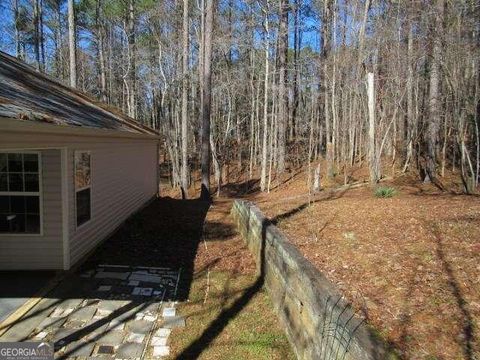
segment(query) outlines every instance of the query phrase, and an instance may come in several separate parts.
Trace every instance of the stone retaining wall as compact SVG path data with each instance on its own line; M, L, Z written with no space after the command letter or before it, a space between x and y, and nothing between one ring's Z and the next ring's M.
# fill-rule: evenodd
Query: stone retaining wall
M265 217L256 206L249 202L241 200L235 200L231 212L241 234L255 258L259 275L263 277L265 285L278 315L298 359L328 360L333 359L357 360L376 359L396 359L395 355L353 311L350 306L331 282L307 260L302 255L287 239L280 230Z

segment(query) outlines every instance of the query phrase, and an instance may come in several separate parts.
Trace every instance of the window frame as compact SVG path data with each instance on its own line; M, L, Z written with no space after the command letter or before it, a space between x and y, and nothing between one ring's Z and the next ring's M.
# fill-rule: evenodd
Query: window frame
M37 233L30 233L26 232L22 233L0 233L0 237L23 237L27 236L32 237L42 237L44 234L44 224L43 219L44 219L43 196L43 178L42 155L41 151L22 150L16 149L11 149L7 150L0 150L0 153L5 154L36 154L38 157L38 165L39 187L39 192L1 191L0 190L0 195L7 196L39 196L39 211L40 231Z
M77 231L81 229L92 221L93 216L92 195L92 186L93 182L92 169L92 152L89 150L74 150L73 155L73 178L74 200L74 216L75 230ZM76 155L84 153L89 154L90 160L90 185L82 187L77 190L75 177L76 175ZM77 219L77 193L81 191L86 189L90 189L90 218L86 221L79 225Z

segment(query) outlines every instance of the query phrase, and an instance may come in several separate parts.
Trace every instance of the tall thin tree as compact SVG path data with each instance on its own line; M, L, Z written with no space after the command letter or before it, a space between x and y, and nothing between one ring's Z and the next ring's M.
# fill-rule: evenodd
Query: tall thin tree
M77 71L76 44L76 28L75 17L74 0L68 0L68 23L69 45L69 54L70 76L70 86L75 88L77 85L77 74L76 69Z
M182 64L182 99L181 120L182 154L181 177L182 195L185 199L188 195L188 172L189 174L188 165L188 123L187 119L188 105L188 68L189 36L189 29L188 8L189 4L188 0L183 0L183 41Z
M212 50L214 7L214 0L206 0L205 30L204 39L204 62L203 85L202 123L201 144L201 198L205 200L210 200L210 146L211 104L211 84L212 76L211 72Z

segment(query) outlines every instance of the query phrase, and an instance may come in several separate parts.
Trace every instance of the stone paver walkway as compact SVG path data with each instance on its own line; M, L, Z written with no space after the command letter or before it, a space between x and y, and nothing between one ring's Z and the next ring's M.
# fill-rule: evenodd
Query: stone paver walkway
M53 343L55 347L55 358L66 359L143 359L160 358L169 355L168 338L173 327L185 326L185 319L176 313L176 296L181 272L165 268L151 268L105 265L101 265L93 269L68 278L69 286L78 290L81 297L65 297L51 306L42 321L36 325L27 338L29 340Z

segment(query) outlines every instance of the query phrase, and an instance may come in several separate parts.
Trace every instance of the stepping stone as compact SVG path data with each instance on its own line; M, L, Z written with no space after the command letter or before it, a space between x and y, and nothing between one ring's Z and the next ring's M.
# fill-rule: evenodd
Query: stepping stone
M67 310L68 309L74 309L84 300L82 299L65 299L67 300L63 300L57 307L57 309Z
M62 315L64 311L64 310L60 308L56 308L50 315L49 317L54 318L58 318L62 317Z
M100 318L107 317L112 313L112 311L103 309L98 309L96 315L97 316L102 317Z
M170 353L169 348L168 346L154 346L153 349L153 356L156 357L160 357L169 356Z
M146 315L142 318L147 321L152 322L156 320L156 316L150 315Z
M171 329L167 328L160 328L155 332L155 336L158 337L168 337L170 335L171 331Z
M97 310L96 307L90 306L86 306L72 313L69 317L70 319L75 320L85 321L86 322L92 319L94 315Z
M130 276L130 272L116 272L100 271L102 272L98 272L95 276L95 278L103 279L104 278L112 279L125 280Z
M171 329L181 327L185 327L185 318L182 316L172 316L174 317L170 317L166 318L162 325L162 327Z
M111 332L107 332L103 335L98 338L97 342L98 344L105 345L110 345L115 346L120 345L123 341L125 335L123 331L113 331Z
M68 328L72 328L77 329L82 328L84 327L86 323L84 321L76 320L71 320L66 323L66 325Z
M56 345L64 345L66 341L63 339L65 339L78 331L79 330L66 328L62 328L55 332L55 333L53 337L53 341L55 344Z
M42 331L40 332L34 336L34 339L39 340L41 340L45 338L49 333L46 331Z
M81 274L80 277L85 278L90 278L94 273L94 271L92 270L88 270L90 271L87 271Z
M176 315L176 311L175 308L171 307L167 307L165 308L164 308L162 313L163 317L174 317Z
M71 314L74 310L74 308L68 308L64 310L62 314L62 316L67 316Z
M130 280L128 283L129 286L137 286L139 285L139 281L134 280Z
M141 357L144 348L144 344L130 343L124 343L117 349L116 358L124 359L127 358L137 358Z
M37 329L42 330L52 330L60 328L66 321L66 318L54 318L46 317L37 327Z
M153 288L147 288L135 287L132 292L132 295L137 296L151 296L153 292Z
M141 334L147 334L151 329L154 323L143 320L135 320L127 323L126 326L127 329L134 333Z
M138 343L142 343L144 340L146 335L142 334L131 333L127 338L126 340L127 342Z
M94 343L89 343L83 340L81 340L69 344L66 348L65 353L68 357L68 358L77 357L89 357L93 351L94 347Z
M125 326L125 324L121 322L110 322L107 329L110 330L124 330Z
M99 286L97 290L101 292L106 292L111 290L112 286L108 285L101 285L103 286Z
M108 323L103 324L99 326L99 322L92 319L91 321L86 323L83 327L83 328L90 327L91 330L89 332L87 336L86 334L86 338L91 339L95 339L104 334L107 330Z
M154 346L166 346L167 344L168 338L166 337L160 337L154 336L153 338L152 336L151 345Z
M102 300L98 305L98 309L100 310L104 310L112 312L117 310L124 306L128 303L127 301L113 300Z
M129 279L130 281L134 280L135 281L145 282L152 283L161 283L162 277L160 276L147 273L143 274L133 273L132 274Z

